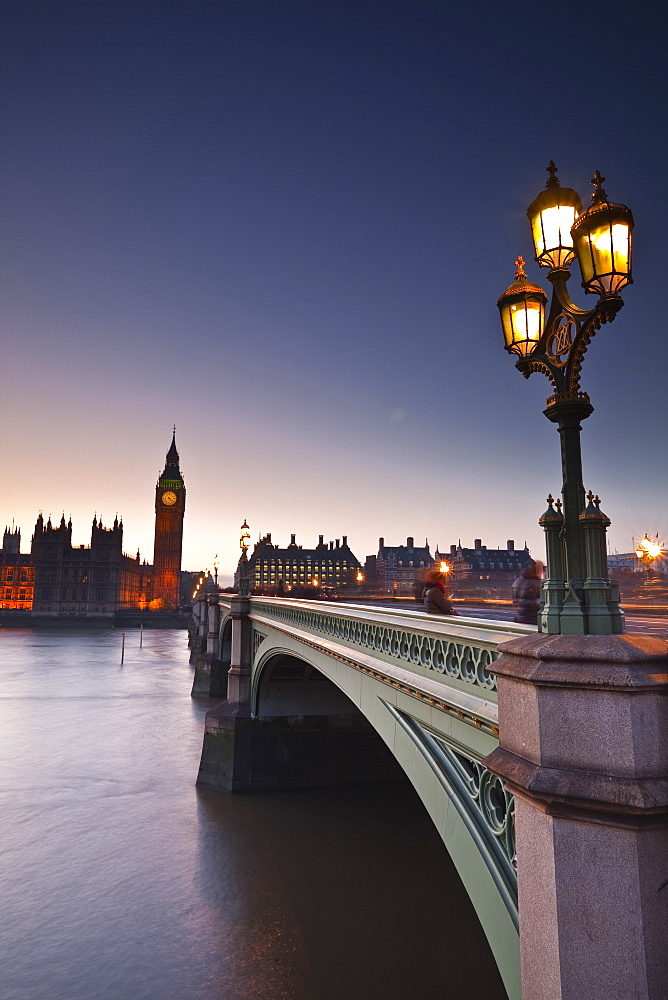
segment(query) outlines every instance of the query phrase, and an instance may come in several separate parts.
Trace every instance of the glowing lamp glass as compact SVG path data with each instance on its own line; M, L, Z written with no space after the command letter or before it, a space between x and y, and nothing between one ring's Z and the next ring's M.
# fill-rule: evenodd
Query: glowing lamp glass
M537 292L527 291L519 291L513 294L510 289L499 301L500 311L506 350L524 357L530 355L538 343L543 333L546 297L538 288Z
M600 202L593 205L576 220L573 227L573 236L582 276L582 284L586 292L607 296L616 296L624 286L632 282L631 268L633 216L629 209L621 205L614 205L607 202Z
M552 268L567 267L576 257L571 230L582 208L581 200L574 190L561 187L557 184L549 187L538 196L528 209L527 214L530 222L536 259L540 266Z

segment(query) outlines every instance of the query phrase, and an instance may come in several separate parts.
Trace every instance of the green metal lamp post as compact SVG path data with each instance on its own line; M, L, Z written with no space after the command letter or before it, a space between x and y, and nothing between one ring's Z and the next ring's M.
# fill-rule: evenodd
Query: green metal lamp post
M594 411L587 393L580 390L580 373L586 348L601 325L613 321L623 304L619 291L631 281L631 236L634 223L631 211L625 206L609 202L602 185L605 179L596 171L591 204L584 212L577 192L560 186L553 161L549 163L547 185L528 209L537 263L546 268L553 290L547 321L544 316L548 298L542 289L527 280L522 257L517 258L516 280L498 299L506 350L518 356L516 366L527 379L534 371L545 373L554 390L543 413L557 425L560 434L563 477L562 502L548 498L548 509L539 520L546 534L548 576L543 585L538 623L539 631L566 634L611 634L625 631L617 586L608 579L605 534L610 521L600 509L600 500L590 492L585 499L580 442L581 422ZM571 301L566 284L571 276L568 265L578 259L585 291L600 296L593 309L581 309Z
M241 597L249 597L251 592L249 569L247 553L250 542L250 534L249 527L245 519L241 527L240 546L242 553L239 564L239 578L238 595Z

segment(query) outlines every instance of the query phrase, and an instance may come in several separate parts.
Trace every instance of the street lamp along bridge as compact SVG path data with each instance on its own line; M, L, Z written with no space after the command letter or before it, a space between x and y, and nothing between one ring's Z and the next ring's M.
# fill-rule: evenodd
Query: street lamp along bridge
M601 511L599 498L590 491L585 499L580 442L581 422L594 412L588 394L580 389L580 376L584 355L593 336L602 325L613 321L624 303L619 293L631 281L631 237L635 220L627 206L610 202L602 186L605 178L596 170L591 204L584 212L578 193L560 186L553 161L549 162L546 189L531 204L528 211L537 263L549 270L548 279L554 287L549 312L545 322L546 295L541 287L528 281L522 256L517 256L515 281L498 299L506 350L517 356L516 366L527 379L534 372L542 372L550 381L554 391L547 401L545 416L559 427L563 473L562 504L549 497L547 509L539 521L545 531L548 575L543 584L538 626L541 632L569 634L611 634L625 631L617 585L607 578L606 532L611 520ZM577 259L585 292L600 296L595 306L589 310L578 307L571 299L567 287L571 274L568 266Z

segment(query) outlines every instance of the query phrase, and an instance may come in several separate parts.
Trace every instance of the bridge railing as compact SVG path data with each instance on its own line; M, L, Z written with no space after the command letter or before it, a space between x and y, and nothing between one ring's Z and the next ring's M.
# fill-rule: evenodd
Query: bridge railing
M496 679L488 668L499 655L498 645L500 641L536 632L532 626L454 616L436 616L417 611L367 605L294 600L285 598L253 597L250 601L250 620L326 638L363 654L368 654L426 679L442 683L459 690L472 693L491 701L496 701ZM229 595L220 595L218 604L229 607Z

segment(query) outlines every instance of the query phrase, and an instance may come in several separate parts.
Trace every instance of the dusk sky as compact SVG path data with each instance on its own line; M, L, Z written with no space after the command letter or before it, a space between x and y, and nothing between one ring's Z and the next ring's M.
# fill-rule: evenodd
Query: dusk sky
M413 535L418 542L504 545L509 537L544 556L538 518L562 486L558 433L542 413L551 386L540 373L524 381L504 349L496 300L513 279L516 254L523 253L529 278L549 290L546 273L534 263L526 207L545 185L547 162L554 158L562 185L575 187L588 205L592 173L600 168L610 200L630 205L635 217L634 277L618 319L598 332L584 360L582 383L596 410L583 426L584 483L601 496L612 550L629 551L633 535L668 535L666 436L666 43L655 4L559 4L258 0L15 2L6 9L2 35L2 467L1 522L19 524L27 550L37 514L72 517L75 543L89 543L94 512L107 524L123 515L126 551L152 559L155 484L175 425L187 493L183 565L190 570L210 565L218 552L223 576L236 565L240 522L286 545L292 531L305 547L346 534L358 558ZM569 287L579 305L592 305L576 269Z

